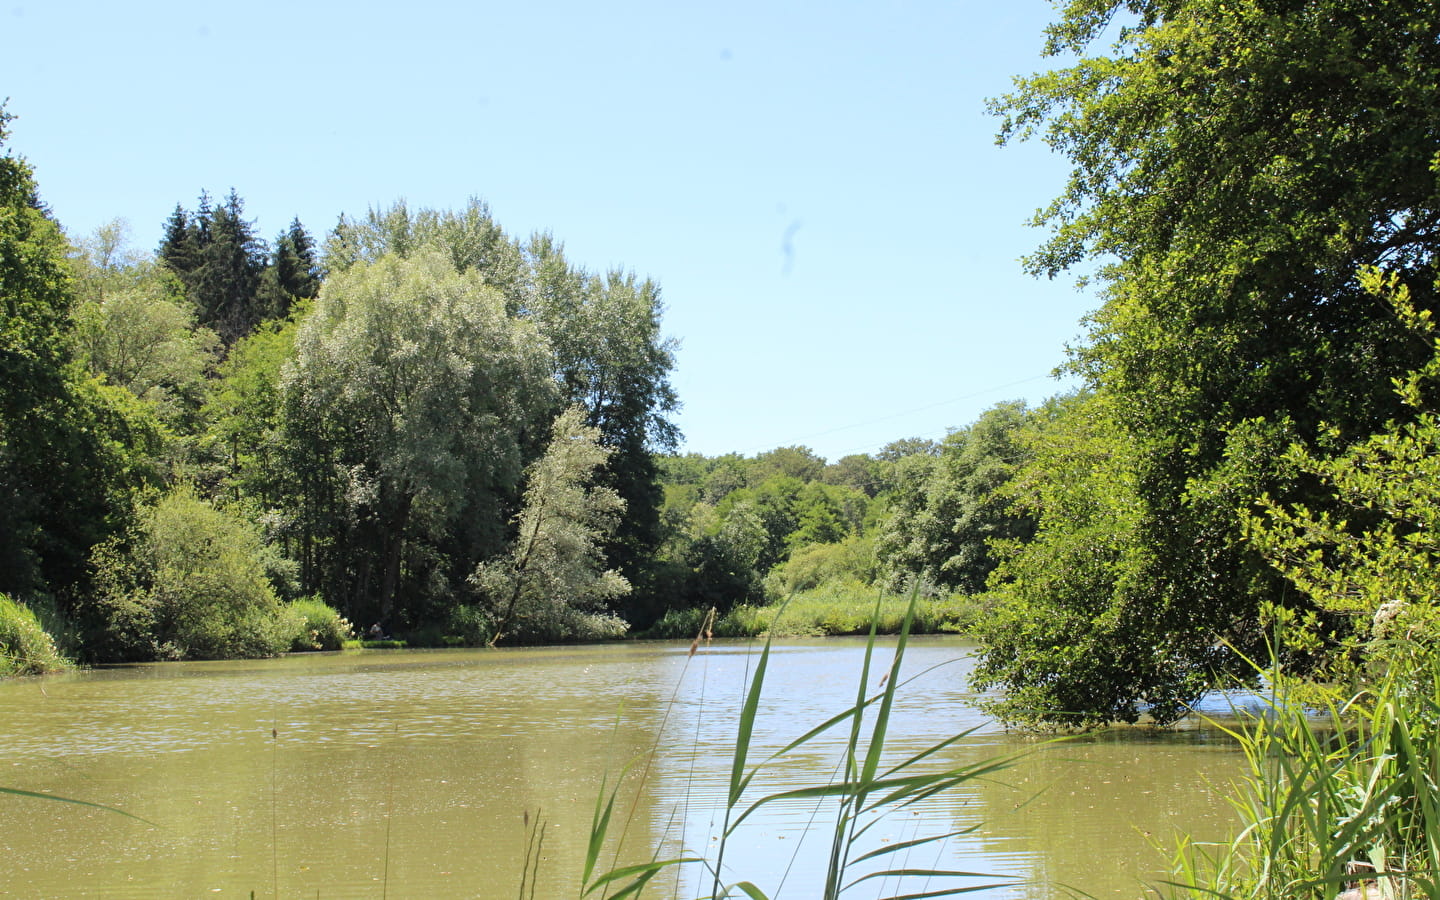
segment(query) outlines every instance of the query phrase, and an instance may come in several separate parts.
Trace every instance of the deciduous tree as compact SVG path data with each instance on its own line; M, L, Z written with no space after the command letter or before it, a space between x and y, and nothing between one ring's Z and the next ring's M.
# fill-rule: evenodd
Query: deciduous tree
M625 503L614 490L593 482L612 451L601 444L599 429L586 425L584 410L572 405L555 420L545 454L527 470L524 505L516 519L517 535L508 553L478 565L471 579L487 598L493 617L492 647L516 629L530 632L532 638L555 640L585 636L584 618L604 611L606 603L629 591L630 585L618 571L606 568L602 545L618 524Z
M531 324L506 315L504 299L475 272L458 273L443 254L429 249L407 259L391 255L331 276L295 338L295 359L286 366L282 383L287 450L307 472L301 519L317 544L319 584L327 598L341 600L350 616L391 616L403 594L405 603L415 607L442 595L498 546L507 503L515 493L530 443L544 439L535 425L552 405L551 355L545 340Z
M1244 542L1238 510L1261 492L1289 502L1306 500L1307 481L1290 482L1279 451L1292 440L1325 441L1324 422L1344 444L1406 414L1390 390L1390 378L1419 364L1418 352L1388 309L1363 290L1356 273L1367 263L1389 266L1422 310L1437 306L1431 267L1440 230L1440 188L1433 165L1440 146L1440 8L1429 2L1368 3L1357 0L1074 0L1049 31L1049 52L1084 54L1114 35L1111 52L1018 81L1017 91L996 102L1006 140L1042 134L1075 167L1064 193L1036 218L1053 236L1027 263L1034 272L1051 275L1081 263L1096 262L1104 299L1072 366L1104 395L1133 460L1133 507L1112 531L1137 541L1131 564L1092 586L1105 605L1075 620L1077 644L1091 646L1103 634L1136 671L1101 685L1082 654L1044 656L1044 672L1026 652L991 655L989 671L1003 687L1045 678L1083 714L1130 713L1147 702L1171 711L1226 672L1245 668L1241 654L1265 652L1258 610L1268 602L1301 602ZM1151 624L1130 634L1110 628L1119 621Z

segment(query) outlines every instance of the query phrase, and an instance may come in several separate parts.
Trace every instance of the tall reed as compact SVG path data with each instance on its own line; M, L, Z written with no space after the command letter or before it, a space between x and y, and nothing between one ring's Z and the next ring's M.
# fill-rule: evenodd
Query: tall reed
M731 867L743 868L745 862L726 859L731 840L748 817L773 804L806 800L828 805L835 814L823 884L805 885L804 897L838 898L862 884L867 890L891 880L903 888L891 898L945 897L1013 882L1006 876L941 868L913 867L904 862L910 853L975 831L971 828L889 844L866 851L864 839L885 817L965 782L989 776L1014 763L1020 753L967 765L924 768L970 732L949 737L897 763L886 763L884 753L897 691L903 684L900 674L919 593L912 592L893 658L879 694L866 695L875 656L878 607L870 629L853 704L757 762L752 762L753 738L771 655L771 640L764 641L741 706L723 810L723 826L712 855L688 854L595 872L600 847L608 841L617 788L602 786L590 832L590 848L582 881L581 897L638 898L658 873L680 867L701 867L708 877L702 900L744 896L756 900L770 900L767 894L750 880L727 883L723 874ZM836 780L754 796L764 774L778 763L835 729L848 729ZM971 883L976 879L1002 879L983 885Z
M1440 897L1440 671L1440 660L1419 654L1355 695L1305 706L1297 700L1280 677L1272 681L1279 686L1258 713L1245 714L1237 726L1226 729L1241 743L1249 768L1232 801L1245 827L1231 842L1214 846L1183 841L1176 855L1177 882L1168 884L1165 896L1189 898L1257 898L1261 900L1404 900Z

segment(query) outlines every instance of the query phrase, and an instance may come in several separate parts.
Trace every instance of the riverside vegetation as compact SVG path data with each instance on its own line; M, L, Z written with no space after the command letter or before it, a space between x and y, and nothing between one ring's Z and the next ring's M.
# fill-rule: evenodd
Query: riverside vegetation
M1003 403L939 442L912 438L831 463L802 448L715 458L676 454L671 343L661 334L659 286L619 270L596 275L571 265L552 236L508 237L478 200L451 212L394 206L340 219L321 248L296 221L269 246L256 237L237 194L171 215L155 255L133 252L119 224L73 239L49 216L23 159L0 161L0 591L5 665L26 672L81 661L268 654L345 635L341 616L420 643L572 640L687 629L711 606L736 633L770 627L766 606L791 592L818 610L806 630L855 631L860 620L827 601L922 583L935 628L970 628L983 643L979 684L996 690L995 715L1021 725L1051 729L1179 719L1212 687L1262 682L1253 660L1274 655L1273 680L1324 697L1416 699L1395 677L1424 686L1436 639L1440 342L1435 335L1440 189L1440 7L1412 0L1381 4L1343 0L1074 0L1045 34L1060 68L1024 78L994 104L1004 142L1040 136L1074 165L1062 194L1035 219L1051 236L1025 264L1048 277L1090 266L1102 300L1064 366L1084 387L1035 407ZM1402 840L1369 865L1408 867L1381 886L1425 891L1424 846ZM1351 729L1369 706L1334 701Z

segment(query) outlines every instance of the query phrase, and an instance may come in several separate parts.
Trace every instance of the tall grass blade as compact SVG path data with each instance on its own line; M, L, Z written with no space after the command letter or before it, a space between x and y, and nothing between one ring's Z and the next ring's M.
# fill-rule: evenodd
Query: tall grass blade
M965 836L973 833L977 830L978 825L945 833L919 838L888 845L869 852L855 858L853 862L857 864L874 858L897 853L906 852L914 848L941 841L946 841L951 838ZM1004 876L987 876L980 877L1006 877Z
M899 689L910 682L900 676L917 608L919 585L911 593L892 658L875 694L868 692L876 655L879 599L865 646L854 702L850 707L826 719L755 763L753 740L774 643L767 636L751 673L737 723L719 839L712 861L690 856L616 868L595 879L594 864L610 824L613 790L607 800L604 782L592 822L591 848L585 867L586 893L627 883L613 898L634 897L662 870L700 862L709 875L711 900L744 896L754 900L768 900L767 895L751 881L723 884L727 848L741 826L765 807L785 802L835 803L836 815L822 896L829 900L858 885L894 880L903 887L906 881L925 883L893 897L920 898L955 896L1015 883L1016 879L1002 875L906 864L902 856L973 832L978 826L899 842L871 850L859 844L886 816L972 780L989 777L1034 750L962 765L941 766L938 771L920 772L921 767L972 735L974 728L933 743L892 764L885 764L886 743ZM746 798L760 773L845 723L849 726L833 781L776 791L746 802ZM988 884L929 888L933 879L989 880ZM888 863L879 871L853 873L853 866ZM874 719L867 730L866 718L871 712Z
M769 900L769 897L760 889L752 883L747 881L743 881L731 886L733 888L737 888L743 891L752 900ZM728 896L728 888L726 893Z
M82 806L101 810L129 818L153 827L163 827L156 823L114 807L87 801L55 795L12 788L0 787L0 794L45 800Z
M745 776L745 768L771 649L771 639L767 637L748 690L737 727L737 736L733 757L728 799L728 805L735 806L748 782Z
M618 786L607 795L608 773L603 775L593 814L582 877L582 885L588 885L582 896L591 894L599 885L591 883L591 878L608 833L610 820L612 815Z
M635 878L636 882L627 886L618 893L605 895L613 899L628 896L641 890L651 878L668 868L691 863L704 862L703 858L686 856L672 859L658 860L621 867L602 874L592 883L586 893L590 893L599 888L629 878Z

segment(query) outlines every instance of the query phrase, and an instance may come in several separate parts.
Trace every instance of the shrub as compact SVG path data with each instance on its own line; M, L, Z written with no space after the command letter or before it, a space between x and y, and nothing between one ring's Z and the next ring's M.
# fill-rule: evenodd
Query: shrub
M293 652L318 651L330 651L342 649L344 643L355 637L351 623L318 597L296 599L288 604L286 610L292 636L289 649Z
M99 629L91 644L102 659L202 658L207 659L270 656L289 648L294 633L266 576L267 555L257 529L249 522L196 496L187 486L163 496L154 507L141 512L136 533L98 547L92 557L96 572L97 594L94 611Z
M450 636L454 637L459 644L466 646L483 646L488 644L494 634L490 616L481 606L470 604L458 604L449 613L449 626Z
M695 637L706 618L707 610L696 607L684 609L670 609L643 634L644 638L657 639L690 639Z
M765 579L766 593L773 597L784 597L799 592L810 591L830 583L869 582L875 571L873 542L866 536L850 535L839 543L813 544L797 548L786 561L772 569Z
M33 610L4 594L0 594L0 676L39 674L66 668L68 664L58 651L55 642L41 625Z

